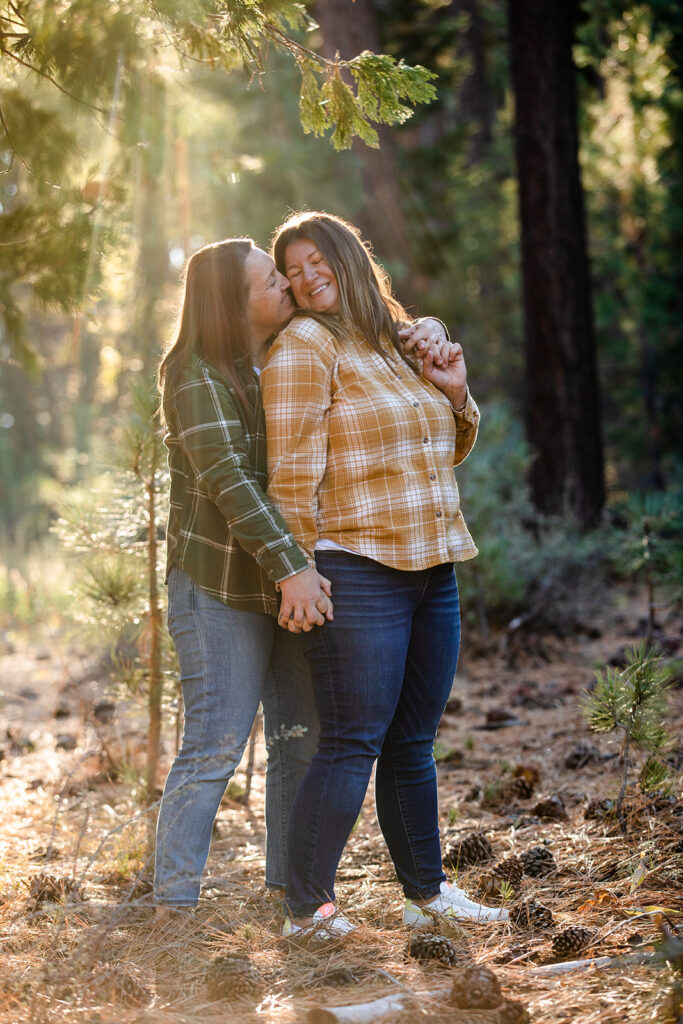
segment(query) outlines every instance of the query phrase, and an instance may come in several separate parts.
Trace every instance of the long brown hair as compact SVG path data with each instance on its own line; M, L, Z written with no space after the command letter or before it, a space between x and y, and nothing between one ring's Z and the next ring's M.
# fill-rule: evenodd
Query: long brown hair
M373 256L370 244L363 241L357 228L338 216L316 211L303 211L292 215L276 231L272 239L271 253L280 272L286 274L285 251L290 242L303 238L313 241L335 276L338 288L340 312L337 316L304 311L325 325L340 341L346 337L359 335L376 351L386 359L386 344L393 348L404 362L413 365L404 355L397 332L396 322L408 319L406 311L392 294L389 275Z
M161 360L158 371L158 385L162 398L173 389L192 355L196 354L224 374L230 382L243 408L248 408L247 388L251 380L250 367L250 339L247 315L248 284L245 273L245 261L255 245L251 238L232 238L204 246L190 257L185 270L182 302L172 339Z

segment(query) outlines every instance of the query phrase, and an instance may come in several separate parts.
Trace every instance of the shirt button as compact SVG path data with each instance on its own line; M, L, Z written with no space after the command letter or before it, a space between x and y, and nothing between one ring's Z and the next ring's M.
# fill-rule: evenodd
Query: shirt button
M429 475L429 479L430 481L434 481L436 479L436 475L434 473L430 473Z
M440 510L436 512L436 518L441 518L442 514L441 510Z
M418 401L414 401L413 400L412 405L414 408L418 408L420 404Z
M423 439L423 443L426 444L430 443L429 442L429 438L428 437L424 437Z

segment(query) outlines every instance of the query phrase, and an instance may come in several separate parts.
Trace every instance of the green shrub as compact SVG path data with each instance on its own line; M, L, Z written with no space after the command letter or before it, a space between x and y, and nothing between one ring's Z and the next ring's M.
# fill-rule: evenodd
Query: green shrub
M483 409L479 437L473 453L457 471L465 518L479 550L478 557L457 567L464 617L486 629L490 622L505 622L518 615L531 615L536 625L564 629L582 621L601 587L611 541L605 528L585 533L569 519L542 516L532 505L527 479L531 456L524 437L523 426L505 403L492 403Z

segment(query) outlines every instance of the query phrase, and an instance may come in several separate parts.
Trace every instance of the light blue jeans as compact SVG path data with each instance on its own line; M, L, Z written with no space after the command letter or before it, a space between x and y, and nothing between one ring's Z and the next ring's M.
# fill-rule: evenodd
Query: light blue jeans
M266 791L266 886L284 886L286 878L286 837L291 806L298 786L317 747L318 726L308 668L300 644L301 637L285 632L270 615L233 609L205 593L185 571L175 566L169 576L168 625L178 656L184 705L184 729L181 748L169 772L160 807L157 829L154 893L155 903L172 906L195 906L199 898L201 876L208 856L214 820L223 794L243 754L260 701L263 705L267 756Z

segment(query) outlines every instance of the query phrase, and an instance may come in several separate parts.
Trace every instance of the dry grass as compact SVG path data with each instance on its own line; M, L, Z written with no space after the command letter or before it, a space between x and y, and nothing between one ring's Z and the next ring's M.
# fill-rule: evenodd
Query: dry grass
M102 1024L194 1024L305 1021L308 1008L365 1001L405 989L420 997L395 1022L464 1020L430 991L448 988L451 969L406 958L407 931L400 925L402 902L369 799L340 866L338 895L348 914L363 924L346 942L315 947L280 938L280 902L262 888L262 779L257 777L251 810L232 803L222 807L200 910L160 928L134 881L150 869L144 858L146 827L125 784L95 782L81 770L95 739L85 730L77 750L56 755L45 730L57 728L33 715L34 752L7 754L2 782L3 819L0 850L0 929L4 953L0 967L0 1021L15 1024L98 1022ZM587 799L613 796L618 788L616 760L589 763L576 771L564 768L564 758L577 742L589 740L578 713L579 692L591 677L593 665L616 650L623 637L611 631L595 641L575 640L546 645L544 655L510 671L493 655L464 664L464 709L445 718L438 738L443 747L463 750L463 758L438 767L444 833L482 829L492 842L497 860L545 842L557 861L557 872L544 878L524 878L514 899L536 899L551 909L557 927L580 924L595 931L586 956L618 956L652 951L664 914L674 927L683 909L683 817L680 806L631 793L628 831L623 836L611 820L584 820ZM670 968L645 963L553 976L534 973L533 967L550 962L553 930L535 932L505 924L469 925L452 933L464 963L486 964L496 972L508 996L526 1004L533 1024L615 1024L675 1020L665 1003L674 980ZM262 989L258 1000L208 1000L205 971L215 956L246 956L260 974ZM534 797L516 806L487 807L472 789L509 776L512 765L535 764L541 777ZM514 710L527 724L491 731L479 729L490 706L516 702ZM541 822L528 813L538 795L562 794L567 819ZM683 712L680 689L673 694L671 728L681 734ZM472 892L485 865L460 872L459 883ZM43 683L54 686L53 704L63 680L58 670ZM80 887L71 891L59 879L76 880ZM30 646L25 647L26 671L31 671ZM32 668L46 671L44 658Z

